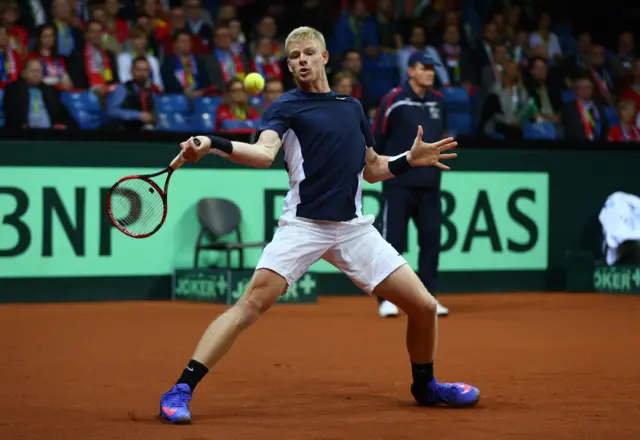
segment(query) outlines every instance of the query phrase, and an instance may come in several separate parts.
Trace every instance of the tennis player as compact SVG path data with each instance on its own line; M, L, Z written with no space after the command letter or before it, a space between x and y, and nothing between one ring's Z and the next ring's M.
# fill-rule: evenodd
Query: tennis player
M480 399L479 389L462 383L439 383L434 376L434 361L437 339L436 302L404 259L379 233L373 225L374 216L362 214L362 180L372 183L392 178L418 166L435 166L445 170L450 168L439 161L456 157L456 153L444 153L457 145L451 137L429 145L422 141L422 127L418 126L414 145L404 154L394 157L380 156L373 150L374 142L368 121L359 102L350 96L340 95L330 90L325 70L329 55L322 34L308 26L291 31L285 42L289 69L297 81L299 88L283 94L270 105L265 114L258 143L252 145L216 137L196 136L181 144L183 158L189 162L196 162L208 154L216 154L241 164L259 168L268 168L282 146L290 185L277 232L263 251L249 286L237 303L212 322L202 336L191 358L173 387L160 398L160 417L170 423L188 423L192 420L189 404L196 386L229 350L241 332L249 327L319 259L326 260L344 273L367 294L380 296L394 303L406 313L408 321L406 340L413 380L410 390L418 405L474 406Z

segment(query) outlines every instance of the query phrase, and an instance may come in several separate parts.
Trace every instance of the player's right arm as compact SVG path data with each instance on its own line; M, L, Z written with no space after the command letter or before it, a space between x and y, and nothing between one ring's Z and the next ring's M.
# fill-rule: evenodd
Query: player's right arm
M290 109L286 102L279 98L270 105L264 115L259 140L254 144L234 141L214 136L201 136L193 137L181 144L183 158L188 162L196 162L208 154L216 154L238 163L257 168L268 168L275 158L282 145L282 140L285 133L289 128L289 120Z
M234 162L256 168L268 168L271 164L276 156L282 144L279 134L272 130L265 130L261 134L257 142L252 144L215 137L201 136L193 137L182 143L181 142L182 154L187 162L197 162L203 157L209 154L215 154L229 159Z

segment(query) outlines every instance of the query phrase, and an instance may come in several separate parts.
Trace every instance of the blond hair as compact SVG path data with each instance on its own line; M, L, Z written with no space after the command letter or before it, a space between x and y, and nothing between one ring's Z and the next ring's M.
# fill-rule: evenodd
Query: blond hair
M313 28L305 26L303 26L295 29L290 32L286 39L285 44L285 51L288 55L291 44L295 42L307 39L313 39L319 44L321 51L326 50L326 43L324 37L321 32Z

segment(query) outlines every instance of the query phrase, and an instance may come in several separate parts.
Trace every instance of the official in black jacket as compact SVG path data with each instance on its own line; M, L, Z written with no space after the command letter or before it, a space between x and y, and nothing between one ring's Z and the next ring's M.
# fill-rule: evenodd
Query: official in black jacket
M442 218L440 196L441 170L436 167L419 167L395 178L383 182L382 235L400 254L407 250L407 233L409 220L413 219L418 231L419 253L419 266L418 275L429 292L435 295L440 243L440 231ZM395 88L384 96L379 107L372 127L376 144L375 149L380 155L395 156L408 152L415 140L415 128L420 124L423 128L423 141L431 143L442 139L446 125L444 99L442 94L433 89L434 79L434 61L422 52L416 52L408 60L408 80L400 87ZM379 314L383 317L398 315L398 307L379 297ZM448 315L448 310L438 303L438 316Z

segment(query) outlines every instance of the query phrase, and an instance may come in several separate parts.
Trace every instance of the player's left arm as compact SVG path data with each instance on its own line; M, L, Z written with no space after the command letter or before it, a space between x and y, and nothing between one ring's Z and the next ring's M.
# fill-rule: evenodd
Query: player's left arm
M450 167L440 162L442 160L452 159L458 156L456 153L443 153L457 146L457 144L452 137L446 138L434 143L426 143L422 141L423 130L422 126L418 126L418 132L413 145L409 151L400 155L394 157L378 155L373 148L369 147L366 152L366 164L363 172L363 176L366 181L370 183L374 183L386 180L407 172L413 167L426 166L435 166L444 170L449 170Z

